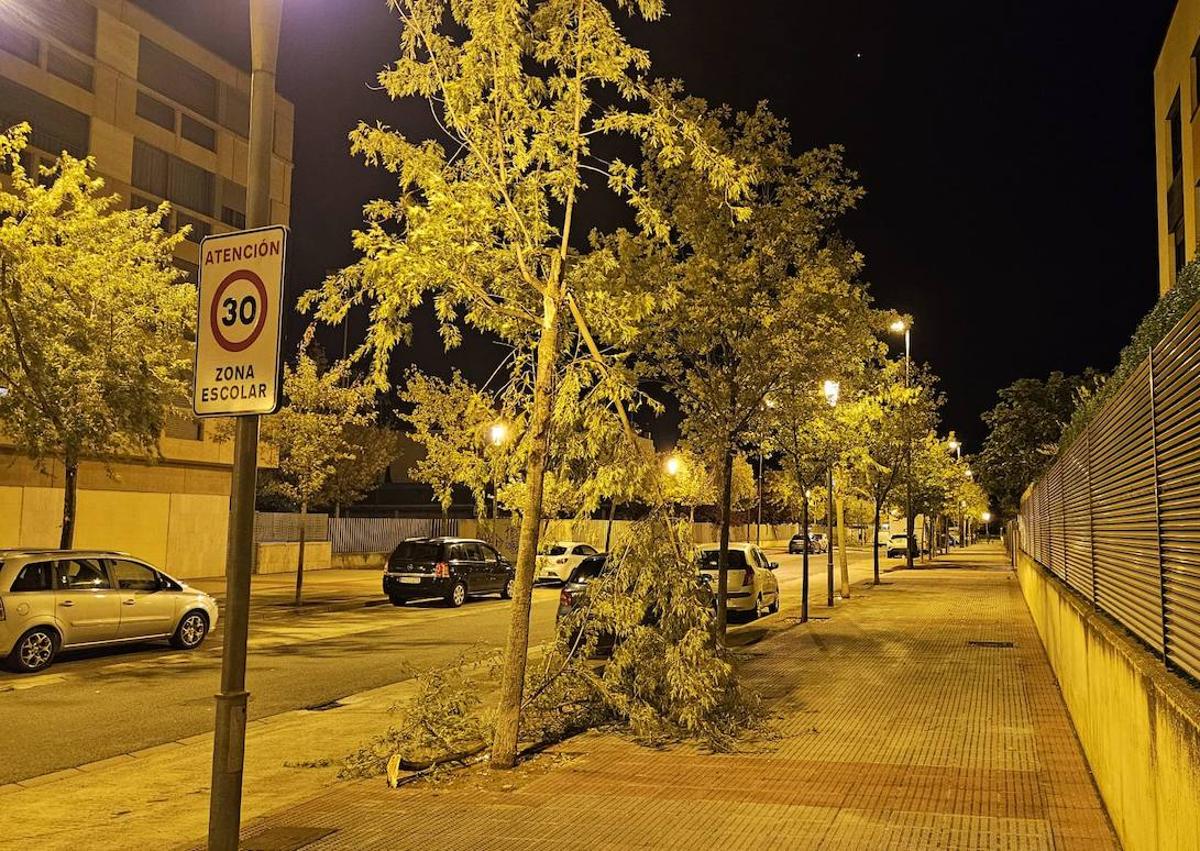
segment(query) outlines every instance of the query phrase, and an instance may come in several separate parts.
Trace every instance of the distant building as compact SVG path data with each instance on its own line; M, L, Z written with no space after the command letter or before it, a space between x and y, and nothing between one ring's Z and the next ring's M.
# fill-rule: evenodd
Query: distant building
M60 151L93 156L109 190L121 193L131 206L155 206L164 199L172 203L170 227L192 226L177 254L176 263L195 280L199 239L206 235L245 227L249 113L249 75L179 33L128 0L2 0L0 16L0 127L26 121L32 125L28 166L54 158ZM171 422L160 442L162 461L134 460L113 465L114 478L97 462L81 467L76 544L129 550L183 576L211 575L223 572L232 447L214 440L213 423L181 417ZM62 467L41 474L0 438L0 546L56 546L61 509ZM271 178L271 218L287 224L290 213L294 111L291 102L277 97Z
M1154 72L1154 102L1160 293L1165 293L1173 286L1180 268L1196 256L1200 194L1200 126L1196 113L1200 105L1200 0L1179 0L1170 23Z

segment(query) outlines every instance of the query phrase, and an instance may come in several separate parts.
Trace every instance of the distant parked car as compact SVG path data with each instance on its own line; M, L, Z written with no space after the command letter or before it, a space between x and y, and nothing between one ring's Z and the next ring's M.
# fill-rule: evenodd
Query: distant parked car
M810 533L808 551L811 554L822 553L826 551L827 547L827 543L825 535L818 533ZM804 536L801 532L791 537L788 546L788 550L789 554L801 554L804 550L803 546Z
M900 533L891 536L887 546L887 552L886 554L888 558L897 558L905 556L905 546L907 540L908 547L914 557L920 556L920 549L915 539L908 537L905 533Z
M559 541L544 545L536 558L536 580L564 582L571 576L572 572L584 559L598 554L598 550L585 542Z
M218 605L212 597L125 553L97 550L60 550L0 549L0 655L14 671L28 673L46 669L62 649L167 638L174 647L188 651L199 646L218 620Z
M382 579L383 591L393 605L399 606L416 599L440 598L453 607L460 607L470 595L496 593L506 599L511 597L515 580L514 568L494 548L481 540L455 537L411 538L400 543L390 556Z
M747 543L729 544L727 579L727 609L756 617L764 608L771 613L777 612L780 604L778 582L774 572L778 564L769 560L759 547ZM719 544L706 544L699 548L699 565L701 573L708 577L709 584L715 595L719 586Z

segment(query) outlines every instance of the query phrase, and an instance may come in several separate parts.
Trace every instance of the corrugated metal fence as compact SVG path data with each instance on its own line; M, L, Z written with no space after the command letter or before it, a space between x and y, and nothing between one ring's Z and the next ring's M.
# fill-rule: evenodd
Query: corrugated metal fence
M302 515L298 513L278 512L255 512L254 539L256 543L281 542L298 542ZM304 516L305 540L316 542L328 540L328 516L324 513L309 513Z
M1019 529L1020 547L1031 557L1143 641L1174 668L1200 679L1200 307L1199 303L1156 346L1088 426L1023 498Z
M448 535L459 534L457 519L425 518L392 518L344 517L328 519L328 531L333 553L356 553L391 552L399 542L408 537Z

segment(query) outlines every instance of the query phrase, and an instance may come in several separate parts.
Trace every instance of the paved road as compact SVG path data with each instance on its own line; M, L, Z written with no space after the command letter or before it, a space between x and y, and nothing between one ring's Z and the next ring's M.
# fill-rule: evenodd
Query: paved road
M0 726L5 740L4 759L0 761L0 784L20 780L211 731L213 723L213 695L219 684L221 633L219 628L199 651L183 654L153 643L64 655L47 673L26 677L0 672ZM340 595L341 610L290 614L263 607L252 622L247 680L251 695L249 713L251 720L294 709L318 706L357 692L405 680L422 670L451 662L459 653L478 647L502 648L508 627L509 602L481 597L454 611L432 601L396 608L381 602L377 572L363 572L346 580L349 587ZM557 588L536 588L534 594L530 639L536 643L551 637L558 594ZM801 585L800 557L771 552L781 564L778 575L785 605L795 601ZM820 615L825 595L825 556L810 557L810 589L814 615ZM871 576L869 551L851 551L851 577L855 582Z

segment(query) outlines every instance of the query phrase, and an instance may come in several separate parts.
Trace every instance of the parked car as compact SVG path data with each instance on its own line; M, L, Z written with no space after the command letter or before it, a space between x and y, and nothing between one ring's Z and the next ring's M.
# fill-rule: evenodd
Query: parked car
M774 571L779 565L769 560L759 547L746 543L730 543L727 576L727 607L729 611L745 613L755 618L764 607L770 614L779 610L779 587ZM709 584L715 595L719 586L719 544L705 544L698 549L700 573L708 577Z
M915 539L909 537L903 533L892 535L888 542L886 554L888 558L897 558L905 556L905 546L907 541L909 549L914 557L920 556L920 549Z
M540 581L548 581L565 582L571 575L573 571L584 559L598 554L598 550L585 542L562 541L549 543L542 547L536 559L535 580Z
M470 595L496 593L506 599L511 598L515 579L514 567L490 545L481 540L455 537L411 538L401 542L394 550L389 558L382 580L383 592L394 605L399 606L416 599L442 598L451 607L460 607Z
M607 555L600 554L583 559L570 575L564 584L560 594L556 620L560 621L586 609L587 592L589 584L603 574L607 561ZM698 574L697 579L702 600L708 605L715 607L715 601L708 577ZM613 635L602 635L598 642L597 651L602 654L611 652L614 641ZM657 613L652 609L645 613L643 623L650 624L657 623ZM576 628L572 640L579 633Z
M48 668L60 650L167 638L174 648L195 650L218 621L218 605L211 596L174 578L143 561L120 552L96 550L68 550L0 549L0 655L14 671L28 673Z
M826 551L827 545L826 536L819 533L810 533L808 551L811 554L822 553ZM804 537L802 533L798 533L789 540L788 549L789 554L799 554L803 552L803 543Z

